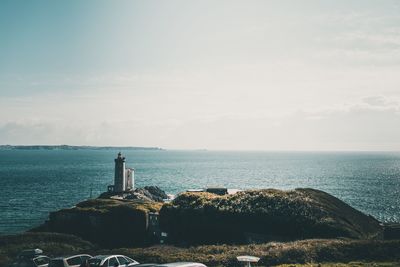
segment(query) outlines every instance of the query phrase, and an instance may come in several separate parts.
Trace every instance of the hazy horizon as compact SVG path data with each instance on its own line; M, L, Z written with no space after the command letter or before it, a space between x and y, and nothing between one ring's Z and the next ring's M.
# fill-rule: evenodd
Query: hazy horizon
M394 0L376 1L309 1L305 2L281 1L210 1L192 2L175 0L166 2L148 1L32 1L6 0L0 2L0 124L0 143L13 145L60 144L99 146L125 146L158 147L167 149L257 151L400 151L400 15L400 3Z
M297 153L297 152L302 153L336 153L400 153L400 150L322 150L297 150L283 149L279 150L259 149L218 149L196 148L168 148L157 146L150 146L128 145L120 145L116 146L110 145L97 145L75 144L0 144L0 146L13 146L17 147L32 146L44 146L55 147L59 146L82 147L110 148L122 148L151 148L164 150L175 151L199 151L222 152L268 152L284 153L288 152Z

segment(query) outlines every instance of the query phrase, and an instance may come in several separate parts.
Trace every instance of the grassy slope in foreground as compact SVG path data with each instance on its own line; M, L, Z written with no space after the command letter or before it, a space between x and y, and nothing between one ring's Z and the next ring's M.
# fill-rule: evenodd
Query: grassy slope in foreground
M264 244L240 245L207 245L187 248L183 248L171 246L157 246L146 248L131 248L108 250L104 250L100 251L101 254L118 253L129 255L142 262L163 262L186 261L195 261L204 263L208 266L237 266L236 257L240 255L252 255L260 257L259 266L271 266L282 264L294 264L316 262L342 262L361 261L370 262L374 261L379 262L398 262L400 259L400 241L382 241L370 240L366 241L358 240L324 240L312 239L285 243L277 242L272 242Z
M398 267L400 264L399 262L351 262L349 263L325 263L321 264L317 263L301 264L285 264L277 266L278 267Z
M188 244L245 243L248 239L253 237L258 238L262 241L283 241L313 238L334 238L343 237L357 239L372 239L381 237L382 228L377 220L358 211L337 198L322 191L311 189L299 189L288 191L284 191L272 189L254 190L240 192L236 194L223 196L206 193L184 193L177 197L172 203L164 205L160 211L162 228L167 232L176 243L184 242Z
M100 249L85 241L74 236L54 233L28 233L14 236L0 236L0 266L7 266L22 249L39 247L50 257L81 253L88 253L92 255L103 254L124 254L142 262L154 262L195 261L202 262L209 266L237 266L236 256L243 255L255 255L261 258L258 266L271 266L282 264L298 264L312 262L349 262L354 261L377 262L393 262L391 266L399 266L400 254L400 241L352 240L305 240L285 243L271 242L266 244L248 245L213 245L184 248L169 246L156 246L144 248L123 248L111 250Z

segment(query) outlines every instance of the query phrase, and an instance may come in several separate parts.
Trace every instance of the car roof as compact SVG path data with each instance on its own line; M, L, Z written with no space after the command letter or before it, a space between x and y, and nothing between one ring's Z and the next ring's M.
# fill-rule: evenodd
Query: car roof
M204 264L196 262L172 262L174 263L170 263L155 265L158 267L181 267L198 266L205 266Z
M103 259L111 257L117 257L119 256L126 257L128 256L117 254L114 254L110 255L97 255L91 258L96 259Z
M51 259L54 260L61 260L65 259L67 260L74 257L83 256L87 256L92 257L91 255L87 254L78 254L76 255L62 256Z

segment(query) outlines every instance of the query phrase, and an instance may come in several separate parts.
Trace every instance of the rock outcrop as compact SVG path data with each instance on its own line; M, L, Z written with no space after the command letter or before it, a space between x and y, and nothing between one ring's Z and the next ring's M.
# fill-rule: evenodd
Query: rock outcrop
M382 234L382 229L378 221L351 207L342 201L322 191L310 189L298 189L290 191L269 189L261 190L243 191L236 194L223 196L207 193L184 193L178 196L174 201L163 206L160 212L162 230L169 233L170 240L175 243L194 244L237 243L296 240L311 238L339 238L370 239L377 238Z
M79 203L74 207L70 209L65 209L50 213L49 220L45 224L34 231L42 231L64 233L75 235L104 247L112 247L135 246L146 245L148 238L147 238L149 222L147 216L149 212L158 212L161 207L162 203L136 200L134 201L128 201L109 199L94 199Z
M107 199L112 198L118 196L124 199L134 200L134 199L138 200L149 201L162 202L166 199L168 199L168 195L162 190L159 187L155 186L146 186L143 188L137 188L133 190L121 193L106 192L101 194L99 198L103 199Z

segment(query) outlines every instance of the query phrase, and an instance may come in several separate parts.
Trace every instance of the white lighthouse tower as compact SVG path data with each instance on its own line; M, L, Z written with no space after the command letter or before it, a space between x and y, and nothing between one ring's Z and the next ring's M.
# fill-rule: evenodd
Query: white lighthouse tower
M117 157L115 160L115 168L114 187L114 192L122 192L126 191L126 180L125 161L125 157L122 157L122 156L121 152L119 152Z
M114 185L112 185L108 186L108 190L109 192L120 193L134 189L134 169L132 168L126 168L125 163L125 157L122 156L121 152L119 152L116 159L114 160L115 162L115 166Z

